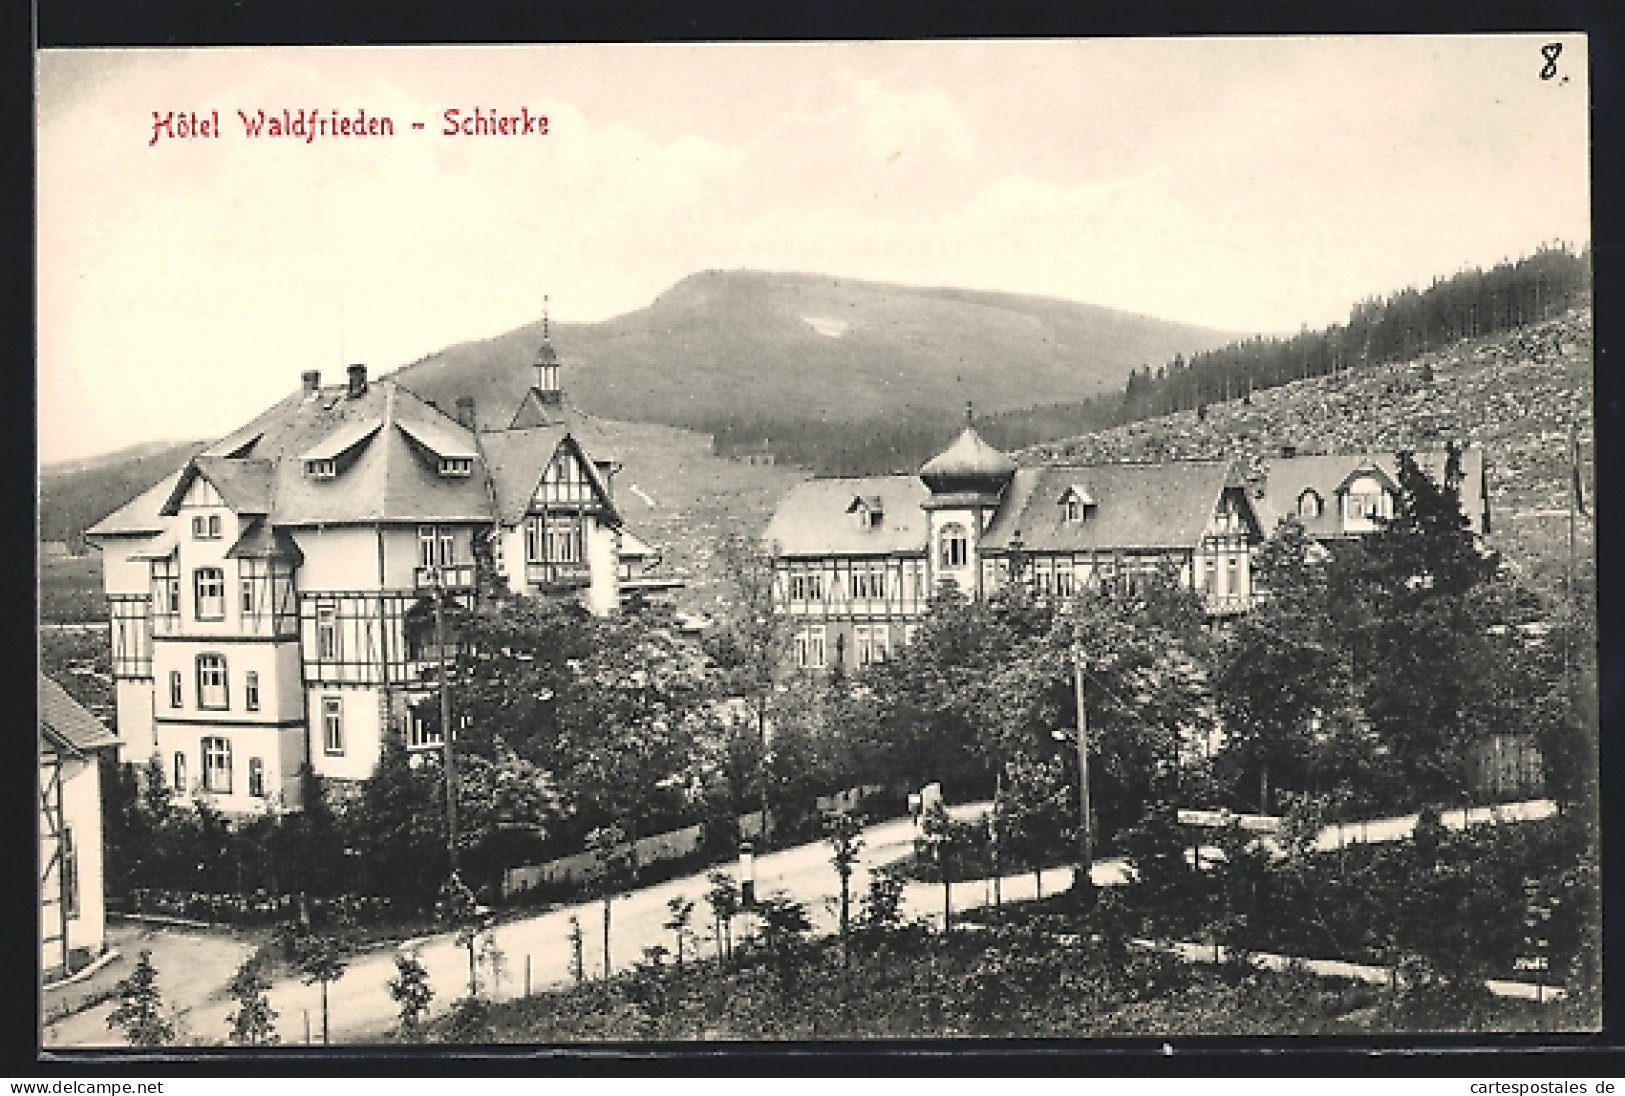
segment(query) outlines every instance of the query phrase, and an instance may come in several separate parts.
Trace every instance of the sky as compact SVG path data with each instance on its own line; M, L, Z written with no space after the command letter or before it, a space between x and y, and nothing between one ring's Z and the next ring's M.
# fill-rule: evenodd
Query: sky
M1449 37L1056 40L985 42L51 51L38 54L38 400L40 460L49 464L145 442L219 437L295 388L305 368L337 378L348 361L383 373L458 341L493 336L540 317L545 293L556 321L595 321L640 308L679 279L700 270L748 268L1055 296L1238 332L1289 332L1343 320L1353 301L1530 252L1542 242L1590 240L1586 47L1581 35ZM236 112L300 110L390 117L395 137L249 139ZM444 136L444 111L546 114L546 136ZM154 138L154 116L219 113L218 138ZM1563 46L1548 66L1544 44Z

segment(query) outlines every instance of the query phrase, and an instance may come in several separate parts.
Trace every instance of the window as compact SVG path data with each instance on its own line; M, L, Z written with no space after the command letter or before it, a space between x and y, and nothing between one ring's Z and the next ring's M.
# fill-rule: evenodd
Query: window
M174 789L178 792L184 792L187 788L187 772L186 761L184 753L178 751L173 754L173 777Z
M197 679L197 701L199 709L224 710L229 708L226 673L226 662L224 656L216 654L199 654L196 659Z
M854 600L880 598L885 598L885 574L883 570L863 567L853 571L850 576L850 584L851 596Z
M794 648L798 667L809 669L825 667L826 660L825 627L820 625L799 630L794 637Z
M570 520L548 519L546 526L546 558L551 562L579 563L583 557L579 524Z
M1203 588L1209 595L1217 593L1217 561L1211 557L1207 557L1204 562L1204 571Z
M224 620L225 587L223 570L216 568L200 568L194 572L195 597L196 601L196 620Z
M1076 495L1071 495L1066 499L1065 508L1065 521L1075 523L1082 520L1082 506Z
M207 523L209 539L219 539L221 536L221 519L219 515L215 514L208 517Z
M266 797L263 759L255 757L248 760L248 791L250 796L258 798Z
M790 597L792 601L821 601L824 596L824 576L820 573L813 572L792 575L790 579Z
M1378 498L1375 494L1365 493L1350 494L1347 501L1348 515L1353 518L1366 519L1374 517L1378 514Z
M1069 570L1057 571L1055 578L1055 593L1061 597L1071 597L1074 592L1074 574Z
M940 565L945 568L960 568L966 566L969 560L969 542L966 527L958 523L950 523L942 527L940 535L940 546L939 555Z
M203 785L205 791L215 794L230 794L232 790L231 748L228 740L220 737L205 737L201 744L203 763Z
M61 874L66 917L78 918L80 911L79 878L77 852L72 827L64 826L61 837Z
M407 748L412 749L437 748L443 745L444 737L438 724L438 719L425 717L412 711L407 718Z
M170 707L179 708L183 706L182 685L182 673L178 670L169 672L169 689Z
M317 656L320 661L336 661L339 657L339 647L336 617L336 607L332 605L317 605Z
M152 584L154 599L154 613L159 616L177 616L181 613L180 600L180 578L177 563L172 559L153 561L152 568Z
M1321 515L1323 507L1321 498L1314 490L1306 490L1299 496L1297 508L1298 516L1306 518L1316 518Z
M258 711L260 707L260 698L259 679L257 671L250 671L245 674L245 707L250 711Z
M872 661L877 663L886 661L890 654L890 638L889 625L871 625L872 650L871 651Z
M905 624L903 627L903 646L910 646L914 643L919 627L917 624Z
M192 517L191 521L192 539L205 539L206 535L206 528L204 516L197 515Z
M322 717L324 752L329 755L342 755L344 751L342 720L341 697L324 697L322 701Z
M244 617L256 615L257 588L259 585L254 578L245 577L240 580L240 612Z
M440 458L439 463L439 472L440 476L457 477L472 475L472 458Z
M332 459L317 459L305 461L305 471L307 476L319 479L336 477L336 461Z
M418 565L423 568L431 568L437 566L449 566L455 562L455 534L451 528L426 525L418 527Z

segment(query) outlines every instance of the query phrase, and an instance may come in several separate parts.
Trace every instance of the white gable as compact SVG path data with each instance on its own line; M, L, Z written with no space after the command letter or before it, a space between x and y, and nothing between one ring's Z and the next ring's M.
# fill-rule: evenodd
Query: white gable
M215 507L224 505L224 501L211 483L203 476L195 475L181 502L182 507Z

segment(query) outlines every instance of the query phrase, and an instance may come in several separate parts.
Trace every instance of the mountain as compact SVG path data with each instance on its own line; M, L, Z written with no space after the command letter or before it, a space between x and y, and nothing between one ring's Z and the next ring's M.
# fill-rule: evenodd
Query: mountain
M1235 399L1127 424L1086 435L1036 445L1017 454L1019 463L1230 458L1244 462L1256 477L1285 444L1304 454L1440 449L1450 440L1485 449L1491 505L1491 532L1485 541L1537 587L1553 593L1561 588L1568 559L1568 499L1572 481L1568 430L1577 424L1586 498L1591 499L1594 391L1592 310L1587 307L1494 335L1463 340L1408 360L1301 380L1254 392L1248 400ZM1582 515L1576 526L1580 576L1591 573L1594 557L1592 523Z
M741 271L709 271L684 278L645 308L603 322L551 325L551 338L564 364L563 383L573 403L590 412L617 419L661 423L712 432L733 419L764 419L791 423L889 420L902 413L957 416L968 399L987 412L1082 398L1121 387L1136 366L1223 345L1235 335L1069 301L957 289L921 288L818 275ZM449 408L459 396L473 396L482 421L495 422L515 406L531 381L530 366L543 332L539 321L494 338L450 347L396 372L396 380Z

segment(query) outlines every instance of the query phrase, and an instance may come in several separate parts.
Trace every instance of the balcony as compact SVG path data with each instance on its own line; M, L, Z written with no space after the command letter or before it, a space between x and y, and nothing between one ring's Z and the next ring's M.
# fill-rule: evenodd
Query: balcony
M525 567L525 580L527 584L546 590L567 590L584 588L591 584L590 567L584 562L526 562Z
M475 585L475 567L471 564L447 565L440 567L418 567L414 569L414 588L419 591L432 590L436 587L436 573L444 575L445 588L449 590L466 590L473 589Z

